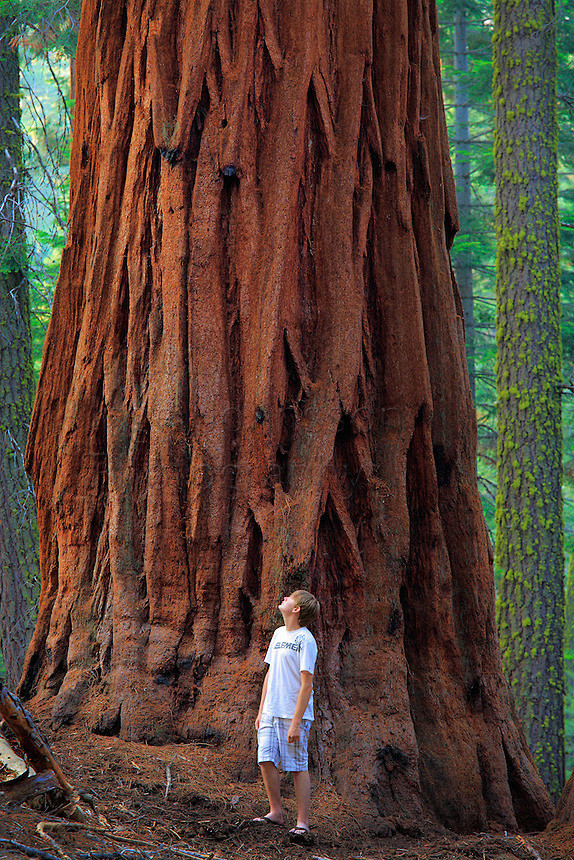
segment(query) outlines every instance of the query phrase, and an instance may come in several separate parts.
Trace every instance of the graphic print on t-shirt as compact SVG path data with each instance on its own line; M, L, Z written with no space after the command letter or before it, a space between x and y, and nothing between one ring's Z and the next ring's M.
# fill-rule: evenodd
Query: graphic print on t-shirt
M300 641L295 642L279 641L275 643L274 649L288 648L294 651L299 652L302 646Z

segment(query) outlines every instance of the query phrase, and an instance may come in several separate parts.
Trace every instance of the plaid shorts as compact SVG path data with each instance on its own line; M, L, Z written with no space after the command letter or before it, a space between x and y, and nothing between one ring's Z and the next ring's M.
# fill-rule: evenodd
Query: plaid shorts
M308 738L312 720L301 720L300 740L295 743L288 743L288 730L291 723L290 719L271 717L264 715L261 720L260 726L257 734L258 740L258 763L273 762L277 768L281 764L283 772L308 771Z

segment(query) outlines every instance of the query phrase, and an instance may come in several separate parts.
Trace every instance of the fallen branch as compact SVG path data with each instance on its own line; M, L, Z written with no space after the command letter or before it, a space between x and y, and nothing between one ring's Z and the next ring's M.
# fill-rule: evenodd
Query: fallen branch
M56 790L61 794L61 788L53 772L51 771L46 771L30 776L22 775L14 780L4 781L0 783L0 796L4 798L10 806L17 805L41 794Z
M168 795L170 789L172 784L172 780L171 769L169 765L167 765L166 768L166 780L165 799L167 799Z
M71 860L109 860L126 860L126 858L143 858L143 860L153 860L153 854L162 853L167 853L195 860L224 860L224 858L214 857L211 853L207 854L179 849L167 845L157 844L153 853L144 852L140 849L128 849L99 852L89 851L83 851L71 856ZM60 857L38 848L26 845L10 839L0 839L0 845L29 857L38 858L38 860L61 860Z
M67 797L68 803L61 807L60 813L77 821L86 821L86 815L79 805L79 796L67 781L61 768L47 743L42 736L32 717L24 707L19 699L13 694L0 682L0 717L4 720L16 737L27 759L38 774L48 771L52 773Z
M525 838L520 835L517 835L516 838L519 843L526 849L535 860L542 860L541 856L533 846Z
M54 830L70 828L71 829L81 829L96 834L113 841L147 847L156 852L166 852L193 860L225 860L225 858L215 857L211 852L206 854L177 848L173 846L154 842L148 839L143 839L117 834L109 827L74 821L66 821L45 821L36 826L38 831L41 824L43 830L47 829ZM93 852L78 854L77 857L94 857ZM147 853L138 848L139 853L148 857ZM119 851L116 856L121 856Z
M61 860L58 857L40 849L25 845L10 839L0 839L0 845L13 849L27 856L40 858L40 860Z
M70 856L66 853L56 840L52 836L45 831L48 829L54 829L58 828L58 822L49 822L45 821L37 824L36 826L36 830L44 840L48 841L57 852L59 856L63 860L71 860Z
M67 781L49 746L42 736L31 715L26 710L18 698L9 691L5 686L0 685L0 715L15 735L32 766L37 772L52 770L64 791L70 796L74 794L73 788Z

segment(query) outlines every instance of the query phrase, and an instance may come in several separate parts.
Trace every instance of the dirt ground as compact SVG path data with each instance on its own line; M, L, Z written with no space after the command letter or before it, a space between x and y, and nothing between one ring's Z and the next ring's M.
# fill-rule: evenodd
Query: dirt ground
M574 827L550 828L543 834L520 835L494 831L463 837L429 825L384 822L375 832L359 828L352 812L328 785L314 786L312 826L315 844L304 846L290 844L287 827L255 826L250 819L266 811L264 792L259 780L249 783L232 781L223 754L216 748L194 744L155 746L123 742L116 738L95 736L82 727L69 727L54 734L41 725L70 782L93 804L88 824L79 826L54 814L24 806L0 806L0 860L23 855L55 860L134 858L145 860L187 858L194 860L299 860L475 860L574 860ZM287 779L285 783L288 827L295 823L294 795Z

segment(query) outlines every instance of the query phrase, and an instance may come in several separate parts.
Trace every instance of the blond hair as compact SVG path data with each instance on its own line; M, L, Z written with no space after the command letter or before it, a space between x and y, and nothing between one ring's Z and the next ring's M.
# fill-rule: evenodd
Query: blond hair
M299 622L301 626L306 626L311 622L316 619L319 614L320 608L320 603L310 592L303 590L299 590L294 592L292 596L295 600L300 609L299 616Z

